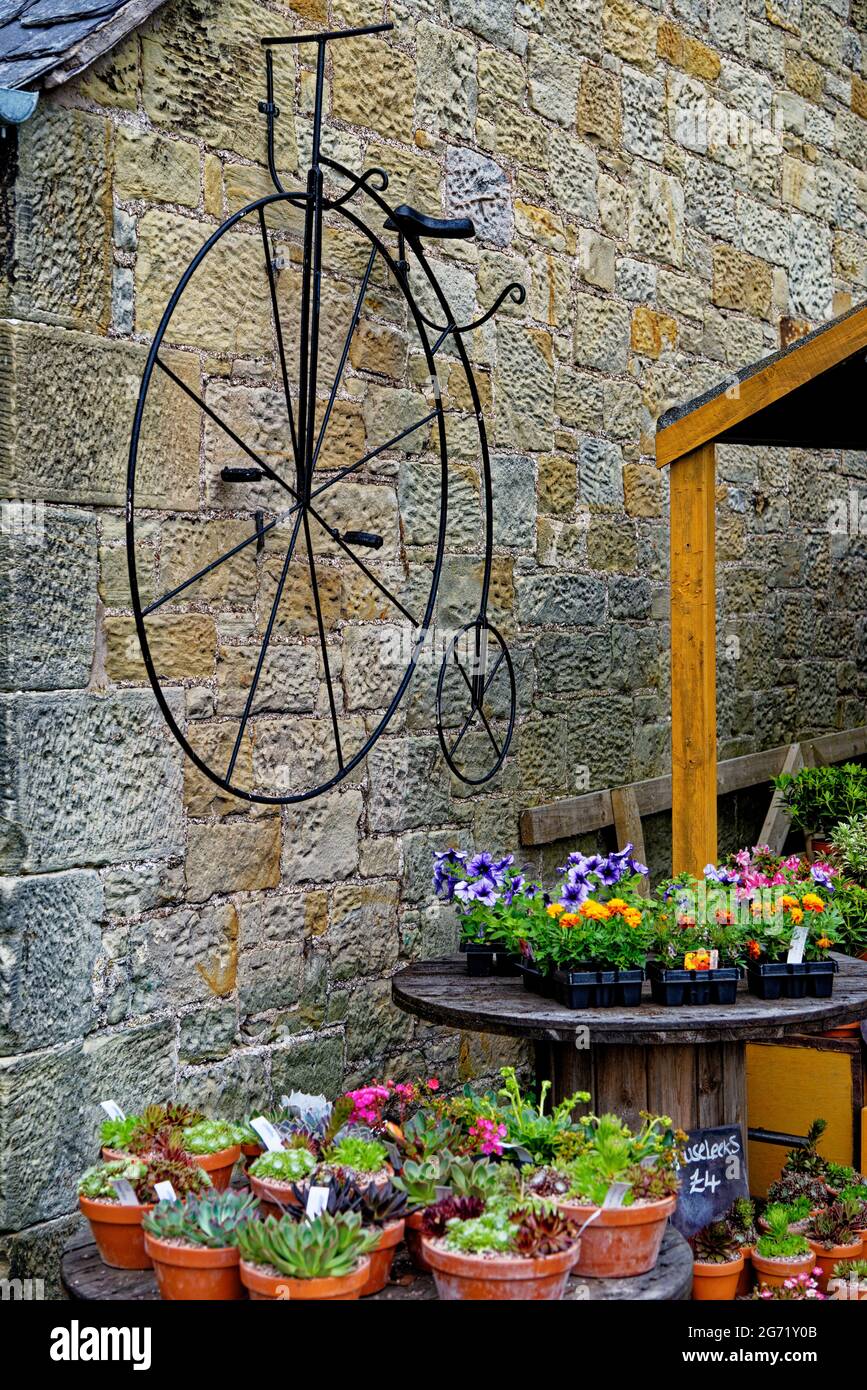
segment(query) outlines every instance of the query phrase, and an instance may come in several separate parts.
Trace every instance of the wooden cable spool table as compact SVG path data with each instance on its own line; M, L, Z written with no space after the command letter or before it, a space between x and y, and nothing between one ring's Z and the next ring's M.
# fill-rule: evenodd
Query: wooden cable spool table
M640 1006L571 1011L558 1003L525 990L520 976L469 977L464 956L444 959L414 963L392 977L392 998L398 1007L426 1021L456 1029L526 1038L534 1043L537 1081L551 1079L554 1103L579 1090L590 1091L594 1113L615 1112L634 1125L642 1109L671 1116L685 1131L736 1123L747 1129L745 1044L780 1039L791 1033L819 1032L867 1018L867 962L835 955L839 968L830 999L764 1001L750 995L741 981L735 1005L666 1007L652 1003L646 982Z
M693 1262L691 1248L677 1231L669 1227L665 1235L657 1264L648 1274L626 1279L580 1279L571 1276L564 1296L566 1301L682 1301L690 1298ZM85 1228L70 1240L63 1253L61 1269L64 1288L71 1299L77 1301L159 1301L155 1275L150 1270L130 1271L111 1269L102 1263L90 1233ZM437 1299L432 1276L414 1273L406 1251L401 1247L396 1258L391 1281L382 1292L363 1301L427 1301Z

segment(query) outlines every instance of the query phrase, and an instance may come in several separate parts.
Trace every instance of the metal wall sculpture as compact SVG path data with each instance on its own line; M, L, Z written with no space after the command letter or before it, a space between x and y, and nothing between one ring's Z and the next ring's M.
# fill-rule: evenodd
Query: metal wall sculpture
M524 287L508 284L489 311L472 322L458 323L422 243L475 236L470 218L439 219L383 199L389 176L378 167L355 174L321 149L327 42L392 29L382 24L336 32L264 39L268 95L258 106L267 120L268 163L275 191L246 205L227 219L193 256L166 306L149 351L136 409L129 453L126 527L130 588L142 656L155 696L175 737L199 770L222 790L252 802L285 803L308 800L350 777L395 715L434 619L447 535L449 476L448 413L440 386L441 352L450 351L465 375L478 441L484 516L484 551L479 606L447 643L436 689L436 722L443 754L452 773L472 786L486 783L504 763L514 728L516 703L514 667L504 639L488 619L493 550L493 488L483 410L465 339L492 316L508 296L522 303ZM273 332L273 369L286 436L283 451L244 437L236 416L221 408L220 391L197 391L177 344L196 342L184 309L191 293L200 307L209 290L196 279L214 267L214 315L225 338L227 313L241 323L247 310L231 259L241 253L252 293L250 223L263 261L258 273ZM142 536L148 540L148 404L164 385L164 377L201 412L201 427L224 463L205 500L199 569L187 574L194 520L183 515L163 532L158 584L144 583ZM361 456L336 455L329 434L341 412L341 386L364 310L373 301L405 329L425 379L424 413L398 429L373 413ZM171 688L180 682L160 678L159 622L217 593L243 636L234 640L235 700L218 706L217 733L208 740L185 733ZM277 173L273 50L282 44L316 44L317 58L311 153L305 190L286 189ZM425 440L430 496L424 522L429 543L407 549L367 523L358 483L395 468L394 455L413 438ZM353 271L354 302L339 351L324 347L323 325L333 321L329 256L342 229L362 252ZM367 663L346 641L354 617L387 617L411 634L402 657L385 668L372 648ZM249 642L235 599L250 593L249 566L269 565L270 588ZM368 664L389 682L371 717L353 691L353 677ZM257 741L270 754L247 766L245 738L272 706L283 712ZM223 549L213 542L245 516L251 529ZM301 640L280 647L279 635L287 622ZM341 260L335 282L345 296L347 268ZM358 626L362 643L377 629ZM289 234L278 243L275 227Z

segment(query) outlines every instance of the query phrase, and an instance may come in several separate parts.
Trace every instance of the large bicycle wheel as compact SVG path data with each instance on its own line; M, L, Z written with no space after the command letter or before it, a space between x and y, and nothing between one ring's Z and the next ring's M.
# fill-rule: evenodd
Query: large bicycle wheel
M306 801L353 775L392 717L412 675L434 608L445 542L448 466L446 432L434 352L417 306L384 241L349 207L330 207L323 224L321 284L313 289L310 335L304 333L300 236L306 195L290 192L262 198L230 217L194 255L158 321L141 386L130 446L127 506L127 547L133 612L144 665L167 723L198 770L225 792L258 803ZM306 387L314 351L319 358L312 425ZM183 425L171 431L172 457L165 455L166 419L185 411Z

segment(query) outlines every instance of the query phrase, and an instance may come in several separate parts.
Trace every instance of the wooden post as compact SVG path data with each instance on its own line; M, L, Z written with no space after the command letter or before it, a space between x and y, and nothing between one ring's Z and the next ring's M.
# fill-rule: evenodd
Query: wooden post
M673 462L670 472L670 543L672 738L672 858L674 875L686 871L700 875L705 864L717 859L717 803L715 537L715 447L712 441Z

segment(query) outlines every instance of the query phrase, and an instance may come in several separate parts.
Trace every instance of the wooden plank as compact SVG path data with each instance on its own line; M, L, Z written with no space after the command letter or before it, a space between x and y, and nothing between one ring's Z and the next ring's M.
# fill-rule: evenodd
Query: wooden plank
M717 861L716 643L715 558L715 446L708 444L680 460L670 479L672 775L672 869L675 876L685 871L700 874L705 864Z
M626 786L611 790L612 809L618 847L622 848L632 843L634 856L643 864L646 860L646 855L641 814L639 810L634 788ZM641 880L640 891L645 897L650 895L650 881L646 877Z
M738 382L736 388L713 397L659 431L656 438L656 465L663 467L688 457L733 426L867 347L867 306L861 311L848 315L816 336L803 340L791 350Z
M44 85L49 89L63 84L82 71L109 49L113 47L140 25L163 4L165 0L128 0L130 1L78 43L58 55L57 65L43 78Z
M648 1098L646 1049L639 1047L604 1047L594 1049L594 1080L592 1097L594 1113L617 1113L629 1125L638 1128L641 1112L648 1110Z
M775 790L764 822L757 841L758 845L767 845L774 854L781 853L790 829L791 819L788 811L782 801L779 792ZM781 772L789 774L797 772L804 765L804 759L800 744L794 742L788 750Z
M698 1105L698 1063L700 1049L693 1046L670 1045L646 1048L648 1109L653 1113L670 1116L675 1125L687 1131L701 1126Z

